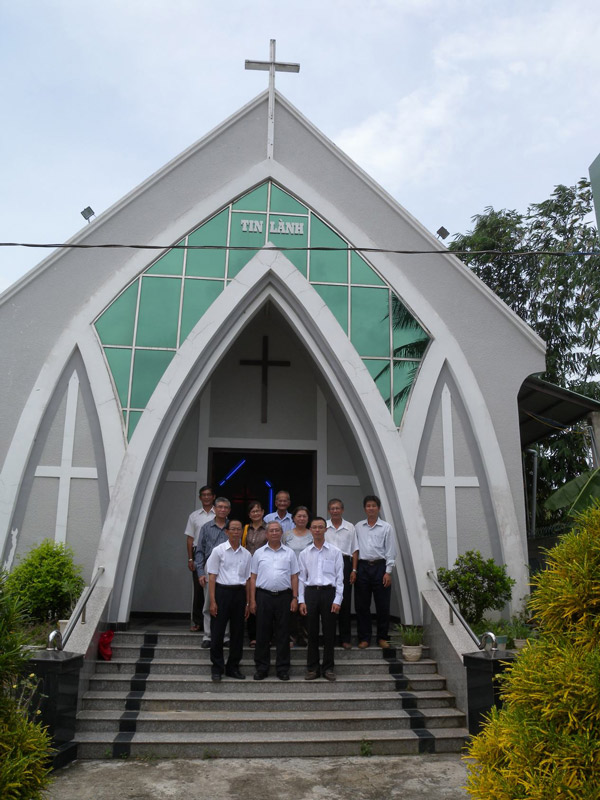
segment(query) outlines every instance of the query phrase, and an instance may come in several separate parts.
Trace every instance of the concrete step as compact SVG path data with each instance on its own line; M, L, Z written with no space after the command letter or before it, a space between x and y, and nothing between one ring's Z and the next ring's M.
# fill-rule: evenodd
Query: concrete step
M135 659L127 658L114 658L110 661L96 661L96 674L118 673L123 674L133 674L137 671L147 670L152 674L164 674L176 672L178 674L196 674L203 671L210 671L211 664L209 655L203 652L201 657L187 659L180 658L176 659L159 657ZM392 662L381 659L355 659L347 658L336 660L335 672L339 675L389 675L391 668L396 670ZM402 666L397 670L405 674L435 674L437 665L432 661L426 660L415 663L411 662L399 662ZM306 670L306 656L294 653L291 658L291 669ZM252 662L248 660L242 662L247 670L254 669Z
M122 733L83 731L78 734L78 758L99 759L110 757L202 758L307 757L375 755L398 755L428 753L460 752L468 735L468 730L460 728L382 730L377 728L357 731L293 731L279 732L275 741L270 731L253 731L249 733L171 733Z
M129 659L136 659L140 656L179 659L210 658L210 649L202 647L201 643L182 645L163 644L159 646L149 645L115 645L113 641L112 652L112 660ZM380 661L384 658L382 649L376 648L370 648L363 650L354 647L350 650L346 650L340 647L335 647L335 658L336 662L347 660L357 661L362 659ZM307 647L294 646L291 650L291 657L306 658ZM255 650L245 645L243 649L243 659L248 660L253 660ZM401 654L395 650L391 660L397 657L401 660ZM424 654L422 660L428 660L428 656ZM385 652L391 655L391 649ZM225 646L226 652L229 647Z
M115 634L112 661L98 661L77 718L78 758L135 757L176 757L199 758L414 754L426 752L459 752L467 737L464 714L455 708L455 698L445 689L445 682L425 649L422 661L405 663L395 649L335 649L337 682L305 681L306 648L292 648L290 681L280 682L272 665L269 678L254 682L254 650L245 646L241 668L248 678L242 681L225 677L216 685L210 678L210 650L201 647L202 636L184 631L155 633L139 630Z
M115 632L112 644L113 650L117 647L139 647L152 642L153 646L160 647L166 646L183 647L201 647L203 633L133 630L121 632ZM357 636L353 635L353 650L365 654L382 652L374 640L369 648L362 650L357 649ZM423 646L423 656L428 657L430 648ZM245 649L248 648L249 640L245 639ZM354 651L345 651L340 647L335 649L350 653Z
M111 731L130 730L135 723L135 731L141 733L153 732L216 733L235 731L246 733L262 731L280 732L295 731L371 730L375 728L383 730L393 730L421 728L457 728L465 725L464 715L456 709L448 708L422 711L398 709L352 711L296 711L292 713L283 711L257 712L244 712L237 710L208 712L187 710L158 712L154 711L127 712L113 711L80 711L77 716L79 731Z
M156 674L130 676L109 673L93 675L90 679L89 689L95 691L143 691L147 692L162 691L180 691L215 692L224 691L238 693L247 693L250 685L253 693L268 694L274 691L305 692L307 683L304 679L304 670L290 671L290 680L286 682L281 681L275 676L273 668L269 677L261 681L252 681L253 668L249 669L242 666L242 670L248 674L249 680L241 681L225 677L220 684L214 684L211 679L209 670L202 674ZM325 691L367 693L376 691L393 692L397 689L396 681L389 675L374 676L366 675L340 675L335 683L319 680L310 683L312 693ZM424 676L419 683L419 689L443 689L444 680L439 676Z
M403 692L370 692L360 696L353 692L331 692L323 691L312 693L277 691L267 696L259 693L228 693L226 682L221 692L169 692L89 691L82 697L82 708L86 710L111 711L135 707L142 711L200 711L204 713L215 711L263 712L300 711L318 710L323 711L353 711L358 715L365 711L407 707L411 709L454 708L455 696L446 690Z

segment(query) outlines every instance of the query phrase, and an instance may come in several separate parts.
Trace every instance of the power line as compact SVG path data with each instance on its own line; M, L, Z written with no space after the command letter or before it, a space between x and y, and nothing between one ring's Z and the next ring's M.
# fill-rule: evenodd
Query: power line
M350 246L342 248L319 246L308 247L304 246L295 247L289 246L271 246L269 250L285 252L291 251L298 252L340 252L375 253L413 255L444 255L467 256L487 255L494 256L513 256L520 257L549 255L561 257L600 256L600 251L563 251L541 250L515 251L493 250L413 250L361 247L354 247ZM128 249L162 251L178 250L255 251L263 248L258 246L192 245L188 244L162 245L111 243L84 244L74 243L42 243L20 242L0 242L0 247L15 247L49 249Z

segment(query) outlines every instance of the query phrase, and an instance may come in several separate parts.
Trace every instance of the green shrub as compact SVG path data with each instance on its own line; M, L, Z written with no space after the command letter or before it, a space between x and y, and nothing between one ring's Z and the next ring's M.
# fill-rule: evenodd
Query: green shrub
M502 610L511 597L511 589L516 582L506 574L506 565L499 566L491 559L485 560L478 551L469 551L457 558L452 569L438 568L438 579L456 603L465 619L471 625L479 625L486 610Z
M74 604L83 590L84 582L81 576L81 567L74 564L72 549L64 544L58 544L50 540L44 540L41 544L31 550L12 571L7 579L6 586L7 590L22 602L24 610L33 620L52 621L69 616Z
M570 800L596 800L600 795L600 590L600 508L582 514L573 530L549 553L548 568L534 577L534 590L529 605L538 626L539 638L531 641L500 680L503 709L493 710L481 732L469 745L470 766L467 788L471 796L479 800L513 800L518 798Z
M42 798L42 790L51 782L49 757L50 753L49 738L45 728L29 719L23 709L15 703L4 704L0 712L0 796L5 800L37 800Z
M0 574L0 797L5 800L35 800L42 797L41 792L50 781L49 772L50 740L45 728L34 721L37 714L37 705L34 701L37 687L35 676L22 677L28 660L24 648L27 638L23 628L24 621L20 601L7 591L7 577Z
M14 683L25 667L26 659L23 653L23 649L27 642L27 638L23 630L23 618L21 605L17 599L8 593L6 586L7 581L6 574L2 573L0 577L0 698L4 701Z

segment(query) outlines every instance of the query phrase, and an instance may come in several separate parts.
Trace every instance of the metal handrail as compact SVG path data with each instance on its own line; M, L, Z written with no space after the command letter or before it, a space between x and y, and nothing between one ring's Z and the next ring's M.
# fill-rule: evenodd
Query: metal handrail
M49 633L46 650L63 650L65 645L73 631L80 617L82 617L81 625L86 623L85 616L87 603L99 579L106 569L102 566L99 566L95 575L90 584L79 599L74 610L71 615L70 620L63 635L57 628Z
M490 631L484 632L480 638L477 637L461 614L454 602L443 587L439 582L433 570L428 570L427 575L435 584L448 605L450 614L450 624L453 624L453 615L455 615L461 623L470 637L480 650L485 649L486 641L489 639L492 645L491 650L493 652L497 650L497 642L495 634Z

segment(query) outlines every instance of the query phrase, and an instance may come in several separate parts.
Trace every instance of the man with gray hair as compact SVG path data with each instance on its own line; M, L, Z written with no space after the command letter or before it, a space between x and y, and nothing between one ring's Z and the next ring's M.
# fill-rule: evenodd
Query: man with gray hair
M230 501L224 497L218 497L214 503L214 518L205 524L200 531L196 547L195 557L196 569L200 585L205 589L205 596L203 609L204 629L202 647L208 649L211 643L211 628L210 599L207 585L206 564L215 546L227 542L226 527L227 520L231 507Z
M298 610L298 564L296 556L292 549L281 544L282 526L277 520L268 523L266 528L267 544L257 550L252 558L250 584L250 612L256 614L257 630L255 653L255 680L262 680L268 676L270 667L270 644L272 639L276 648L276 674L279 679L285 681L289 680L290 661L290 613Z

